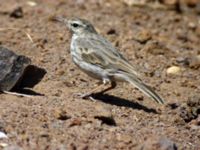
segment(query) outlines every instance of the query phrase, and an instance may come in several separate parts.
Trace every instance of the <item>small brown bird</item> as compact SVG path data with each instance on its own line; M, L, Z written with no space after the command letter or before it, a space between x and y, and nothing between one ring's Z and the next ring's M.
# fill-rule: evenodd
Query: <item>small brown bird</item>
M90 76L97 79L101 80L103 82L102 86L106 84L111 83L111 87L109 89L116 87L116 81L125 81L130 83L137 88L157 102L163 105L164 100L148 86L142 82L137 73L134 67L128 62L126 58L124 58L110 42L100 35L97 32L91 23L86 20L77 18L67 19L60 17L56 17L56 20L65 24L73 34L72 37L70 49L73 62L84 72ZM90 96L97 89L95 89L88 93L83 95L83 98Z

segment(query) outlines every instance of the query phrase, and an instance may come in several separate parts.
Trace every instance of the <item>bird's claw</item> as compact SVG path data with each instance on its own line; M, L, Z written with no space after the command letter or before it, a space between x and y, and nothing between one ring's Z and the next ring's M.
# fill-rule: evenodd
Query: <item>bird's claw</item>
M92 94L86 93L85 94L81 93L76 93L75 92L74 97L82 98L80 99L86 99L95 100L92 96Z

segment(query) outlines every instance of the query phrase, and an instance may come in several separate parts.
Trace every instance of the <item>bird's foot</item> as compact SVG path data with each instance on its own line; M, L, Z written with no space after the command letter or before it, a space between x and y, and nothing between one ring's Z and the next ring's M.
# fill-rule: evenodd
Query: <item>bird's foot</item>
M89 99L94 101L95 100L92 95L94 94L88 93L83 93L85 94L81 93L76 93L72 95L74 95L74 97L75 97L83 99Z

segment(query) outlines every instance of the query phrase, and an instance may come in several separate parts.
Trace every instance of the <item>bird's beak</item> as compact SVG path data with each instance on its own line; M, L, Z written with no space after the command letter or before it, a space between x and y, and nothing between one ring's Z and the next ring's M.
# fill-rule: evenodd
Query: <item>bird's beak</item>
M65 23L63 24L68 25L68 20L67 19L60 16L56 16L55 18L54 16L54 20L58 22Z

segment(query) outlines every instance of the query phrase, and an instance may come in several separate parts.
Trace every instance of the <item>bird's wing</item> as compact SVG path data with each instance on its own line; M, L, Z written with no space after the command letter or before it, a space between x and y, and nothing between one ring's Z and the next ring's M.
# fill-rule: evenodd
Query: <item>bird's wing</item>
M96 37L82 38L77 39L77 41L81 47L78 48L82 50L82 59L86 62L97 65L102 68L105 69L112 71L120 71L133 74L133 75L137 75L136 69L114 48L111 43L102 37L100 36L94 36Z

